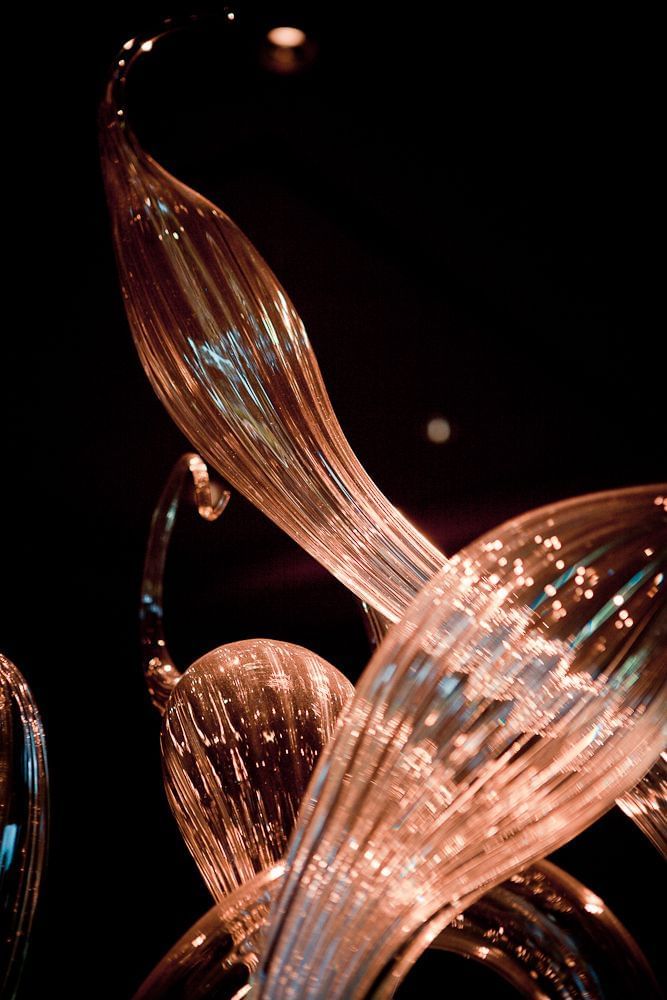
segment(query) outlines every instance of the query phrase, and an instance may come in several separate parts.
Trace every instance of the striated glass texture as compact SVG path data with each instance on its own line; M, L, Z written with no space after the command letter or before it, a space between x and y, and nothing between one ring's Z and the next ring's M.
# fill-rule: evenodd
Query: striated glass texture
M353 591L390 619L397 619L416 592L441 567L444 557L382 496L356 460L335 417L303 324L281 285L251 243L223 211L168 173L142 149L130 129L123 94L127 73L138 56L152 50L162 36L130 40L121 51L99 113L102 165L124 300L136 347L153 387L177 425L211 465ZM221 26L221 58L224 51L224 35L239 30L235 20Z
M175 665L164 638L163 581L167 552L179 503L186 487L193 483L198 513L207 520L215 520L226 507L230 494L209 480L207 467L198 454L186 453L176 461L152 517L144 567L140 620L145 675L153 703L164 713L161 740L164 778L168 800L184 838L214 898L219 899L282 858L317 756L332 734L338 713L351 696L354 688L334 667L304 648L276 641L256 639L224 645L202 656L181 674Z
M629 974L642 986L646 1000L654 995L649 971L636 946L598 900L593 911L581 907L595 896L573 879L568 887L564 873L548 875L547 866L537 866L486 894L434 942L434 947L445 948L487 963L532 997L538 981L550 989L544 996L582 998L623 996ZM229 494L210 482L205 464L197 454L185 454L175 462L152 518L142 590L141 618L145 673L153 701L162 711L180 676L165 643L163 623L163 576L167 550L179 502L192 480L198 513L213 521L227 505ZM209 810L199 796L186 800L182 795L173 809L188 833L191 849L213 894L220 901L225 898L229 873L227 828L218 810ZM159 982L173 990L173 977L187 979L194 995L213 987L222 939L226 950L228 929L224 919L218 924L208 918L207 952L200 950L203 921L192 933L185 954L173 964L174 950L161 966ZM277 856L282 842L285 846L293 821L298 794L291 794L289 811L281 818L289 825L266 841L263 824L254 826L253 836L260 839L262 852ZM234 972L225 971L220 991L235 989L241 975L251 972L258 958L245 941L243 968L233 962ZM211 712L197 712L197 733L194 749L220 741L221 727L209 728ZM293 772L288 768L274 774L274 792L287 777L286 795L293 791ZM202 680L198 703L211 707L207 681ZM190 787L190 778L182 773L167 786ZM222 786L234 797L240 785L222 781ZM179 760L191 760L192 743L187 739L188 751ZM200 767L194 774L211 776L211 770ZM176 757L170 763L175 776L180 765ZM308 754L312 769L315 752ZM216 784L223 779L215 772ZM245 683L239 674L237 684Z
M433 947L472 957L496 972L531 1000L624 1000L632 994L645 1000L659 1000L661 994L648 964L633 938L599 897L551 863L540 861L489 892L457 919L433 941ZM282 864L262 873L214 907L185 934L156 967L136 994L136 1000L150 1000L173 996L193 1000L212 995L221 1000L252 994L236 992L248 987L259 960L259 939L285 875Z
M626 532L629 539L633 537L632 521L636 521L634 531L643 532L642 518L646 517L646 536L648 551L654 537L659 545L665 529L667 485L662 484L579 497L531 511L492 530L467 549L462 571L468 573L472 565L498 588L510 587L549 625L567 618L573 622L586 620L588 603L596 598L596 590L601 584L601 572L607 575L607 587L613 580L615 569L612 561L608 566L609 524L617 521L619 532ZM647 776L617 803L663 853L667 855L667 770L662 757ZM635 628L633 618L627 607L619 605L614 627L621 630Z
M285 643L256 639L224 645L203 656L188 669L172 693L165 712L161 739L166 793L183 836L213 896L217 900L282 858L317 758L332 735L338 715L353 693L353 686L335 668L310 651Z
M218 1000L237 1000L250 995L250 979L259 962L258 940L268 918L269 909L284 875L284 866L278 865L257 875L207 912L174 946L145 980L135 995L134 1000L164 1000L171 997L180 1000L202 1000L205 996Z
M622 810L631 818L653 843L663 857L667 857L667 755L663 752L656 763L641 782L620 799L618 803Z
M14 998L18 989L40 886L46 851L48 799L46 755L44 735L38 711L26 681L11 661L0 653L0 996Z
M490 891L453 921L435 940L432 946L470 957L494 970L526 997L537 1000L623 1000L634 995L651 1000L660 1000L662 994L646 959L634 939L601 899L578 881L548 861L539 861Z
M361 998L384 976L377 996L386 996L437 932L486 890L580 832L641 778L664 746L667 631L664 573L667 563L667 528L663 509L639 489L609 507L596 531L585 517L586 503L573 501L569 509L571 545L576 545L576 522L587 539L588 556L561 579L555 593L530 591L530 560L512 562L516 588L486 576L485 562L492 552L499 562L519 541L506 532L507 548L482 542L456 556L421 593L401 621L388 634L365 673L335 738L322 755L291 846L285 887L274 909L257 994L273 998ZM567 560L569 548L554 529L546 548ZM587 586L578 594L582 572ZM388 980L382 971L393 963Z
M169 174L140 147L128 124L122 93L131 63L163 36L128 41L121 51L100 112L102 160L125 304L138 350L155 390L180 428L236 487L382 616L396 621L424 582L444 563L444 557L386 501L368 478L350 450L333 413L304 327L282 287L250 242L222 211ZM627 813L636 819L647 810L628 807ZM223 25L228 33L238 29L234 20ZM167 680L168 663L155 676Z

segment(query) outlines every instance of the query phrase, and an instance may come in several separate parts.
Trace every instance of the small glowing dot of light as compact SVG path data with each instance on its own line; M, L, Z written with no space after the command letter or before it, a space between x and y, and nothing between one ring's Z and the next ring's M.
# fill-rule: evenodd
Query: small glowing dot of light
M451 425L446 419L439 417L434 417L427 423L427 434L428 438L432 443L441 444L449 440L451 436Z
M622 595L618 594L613 597L613 602L616 606L620 607L624 602L624 599Z
M142 44L140 48L142 52L146 52L146 53L151 51L153 47L153 40L148 40Z
M270 43L280 48L297 48L303 45L306 40L306 35L301 29L285 26L274 28L268 32L267 37Z

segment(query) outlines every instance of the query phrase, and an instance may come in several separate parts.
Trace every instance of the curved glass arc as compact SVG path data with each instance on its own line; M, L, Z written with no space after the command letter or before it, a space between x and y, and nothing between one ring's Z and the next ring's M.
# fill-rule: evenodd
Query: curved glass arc
M587 560L576 565L548 605L527 599L535 583L526 552L524 585L503 587L485 571L485 556L511 551L512 538L488 550L473 546L456 556L417 598L402 621L389 632L361 680L338 733L321 758L289 852L287 881L274 909L258 982L259 997L364 997L380 975L395 986L415 958L452 919L495 884L577 834L638 781L663 749L667 651L667 522L651 491L637 490L604 502L607 515L593 532L582 518L592 499L568 505L569 533L552 531L546 550L555 549L555 563L580 550L580 532L587 538ZM393 978L382 971L399 956ZM591 596L577 593L581 575ZM514 578L524 576L516 555Z
M433 943L432 947L445 949L472 958L496 971L522 994L535 1000L620 1000L636 994L650 1000L660 1000L661 992L647 960L632 937L600 898L575 879L548 861L539 861L489 892L452 922Z
M489 892L482 901L460 915L432 946L477 959L499 974L530 1000L624 1000L632 994L648 1000L659 1000L661 994L647 961L631 936L599 897L554 865L543 860ZM276 866L258 875L205 914L169 951L141 986L134 1000L161 1000L166 996L177 996L185 1000L198 1000L210 994L221 1000L252 996L251 981L259 961L259 939L284 878L284 866ZM534 907L535 898L540 900L540 909Z
M45 743L41 720L34 700L26 681L12 662L0 653L0 995L9 998L15 997L19 987L46 856L48 800L48 784Z

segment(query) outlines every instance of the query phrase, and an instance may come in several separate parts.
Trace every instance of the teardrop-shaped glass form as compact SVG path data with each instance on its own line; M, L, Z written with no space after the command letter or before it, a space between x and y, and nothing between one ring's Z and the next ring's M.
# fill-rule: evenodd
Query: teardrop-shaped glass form
M391 629L362 678L336 737L322 755L290 848L286 885L274 909L257 992L270 998L363 997L395 959L394 985L439 930L487 889L579 833L640 779L663 748L667 651L667 517L650 492L639 490L615 497L572 502L563 522L578 552L576 524L586 539L585 558L568 571L556 566L561 556L567 562L571 549L554 529L546 549L555 551L558 597L531 591L529 551L520 556L519 538L496 539L504 547L464 549L421 593L398 625ZM516 552L511 564L519 593L484 574L492 550L500 563L503 551ZM523 543L531 550L544 543L523 534ZM582 568L587 588L577 593Z
M336 420L303 324L282 287L252 244L224 212L176 179L143 151L129 128L122 93L128 71L137 56L153 49L160 37L129 41L121 52L100 112L102 164L125 305L138 351L152 385L179 428L215 469L358 595L395 620L416 592L440 567L444 558L378 491L356 460ZM232 33L238 28L235 21L222 26Z
M308 650L286 643L257 639L224 645L200 658L185 672L168 701L162 727L162 753L167 796L183 836L213 896L218 899L282 859L317 758L333 733L338 715L353 693L353 686L335 668Z
M10 998L14 997L18 988L38 896L45 858L48 798L45 742L40 717L28 685L13 663L0 654L0 996Z
M483 899L460 916L433 942L433 947L473 957L501 975L529 1000L625 1000L633 994L645 1000L659 1000L661 994L646 960L633 938L599 897L550 862L539 862L486 894ZM163 1000L164 996L195 1000L211 995L221 1000L253 995L239 992L248 987L259 960L259 938L284 877L284 866L277 866L257 876L206 913L171 949L142 985L134 1000Z

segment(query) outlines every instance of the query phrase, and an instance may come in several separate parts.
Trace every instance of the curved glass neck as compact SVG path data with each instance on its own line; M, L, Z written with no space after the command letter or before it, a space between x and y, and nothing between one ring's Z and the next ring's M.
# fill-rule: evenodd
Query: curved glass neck
M443 565L444 557L380 493L355 458L338 424L302 322L281 285L249 241L224 212L173 177L142 150L130 128L123 93L129 68L175 28L153 38L135 39L121 51L100 113L102 161L124 298L137 349L156 392L179 427L212 466L354 592L388 619L397 620L417 591Z

